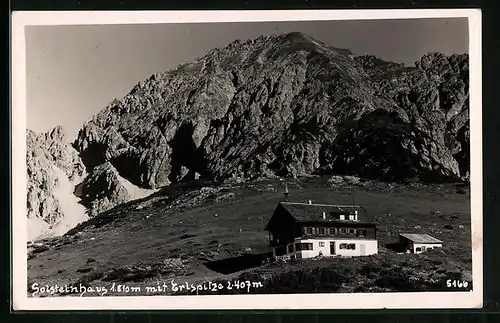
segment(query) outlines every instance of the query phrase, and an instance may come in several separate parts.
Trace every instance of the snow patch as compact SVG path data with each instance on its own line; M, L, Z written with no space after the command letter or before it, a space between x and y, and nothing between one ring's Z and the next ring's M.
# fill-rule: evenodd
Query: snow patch
M75 187L78 183L71 181L63 170L57 167L53 166L53 170L57 180L57 185L53 192L55 199L59 202L63 216L60 220L51 226L41 218L37 217L32 218L28 218L28 239L31 241L59 236L63 235L67 232L81 223L89 220L86 208L80 204L80 199L73 194ZM144 189L139 187L122 177L118 176L119 181L126 189L131 200L142 199L160 190L158 189Z
M119 175L118 174L118 178L120 182L125 188L126 189L131 200L141 199L151 195L151 194L155 193L160 190L158 189L147 189L141 188L135 185L126 179Z
M59 202L63 215L61 220L53 225L50 230L53 236L60 236L62 235L79 224L89 219L86 208L78 202L81 200L73 194L75 186L69 179L63 170L57 167L53 167L56 175L58 184L54 191L55 196Z
M33 241L42 238L50 229L50 227L48 223L39 217L33 217L27 219L28 229L28 240Z

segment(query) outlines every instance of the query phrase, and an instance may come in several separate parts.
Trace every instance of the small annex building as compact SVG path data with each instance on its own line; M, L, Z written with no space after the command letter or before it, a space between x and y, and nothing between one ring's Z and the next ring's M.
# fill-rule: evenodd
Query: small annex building
M313 204L310 200L308 203L282 202L278 204L265 229L269 234L270 245L273 250L273 255L276 260L282 260L323 256L343 256L347 257L372 255L378 253L378 245L376 237L376 227L375 223L360 220L360 207L352 205Z
M413 233L403 233L399 235L399 243L400 247L406 252L413 253L417 254L422 252L431 250L435 248L441 248L443 245L443 241L437 239L427 234Z

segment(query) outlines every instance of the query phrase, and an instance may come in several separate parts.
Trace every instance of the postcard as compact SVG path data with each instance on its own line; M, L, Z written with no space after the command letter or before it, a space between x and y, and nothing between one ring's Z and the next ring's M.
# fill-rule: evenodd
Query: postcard
M14 12L12 16L12 293L14 310L239 309L292 309L481 308L483 303L481 72L481 14L478 9L434 10L365 10L65 12Z

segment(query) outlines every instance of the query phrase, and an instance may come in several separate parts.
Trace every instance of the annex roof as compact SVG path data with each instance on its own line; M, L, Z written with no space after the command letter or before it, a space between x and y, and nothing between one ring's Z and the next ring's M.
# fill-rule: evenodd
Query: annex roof
M435 238L427 234L421 234L407 233L403 233L399 235L406 238L408 238L407 239L416 243L442 243L442 241Z

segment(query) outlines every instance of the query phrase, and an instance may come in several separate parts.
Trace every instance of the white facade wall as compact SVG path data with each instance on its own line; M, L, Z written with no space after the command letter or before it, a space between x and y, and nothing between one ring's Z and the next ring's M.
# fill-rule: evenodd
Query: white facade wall
M415 253L419 253L423 252L427 250L427 248L440 248L442 247L442 243L413 243L412 246L412 252ZM417 248L420 248L420 251L417 251Z
M346 257L365 256L379 253L378 252L378 244L377 240L369 239L351 239L353 240L345 239L298 239L293 243L289 243L286 247L287 252L285 257L287 258L291 257L300 258L309 258L316 257L321 255L326 257L331 256L341 256ZM295 250L295 243L312 243L313 250L301 250L299 251ZM345 244L349 245L354 244L356 248L352 249L341 249L341 244ZM331 253L331 243L334 242L334 253ZM288 247L293 244L293 249L290 253ZM273 255L276 256L275 249L273 249Z

